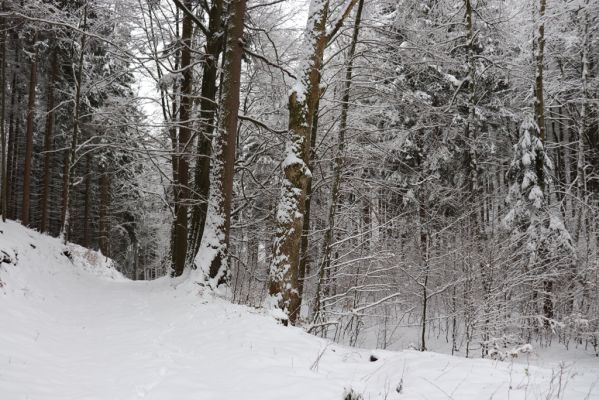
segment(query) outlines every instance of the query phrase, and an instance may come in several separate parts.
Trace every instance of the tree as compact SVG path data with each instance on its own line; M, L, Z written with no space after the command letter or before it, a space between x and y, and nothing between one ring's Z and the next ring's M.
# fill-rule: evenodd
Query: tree
M337 147L337 151L334 162L333 179L330 203L328 213L328 224L323 239L323 252L321 264L319 271L318 284L316 291L316 299L314 305L314 321L318 320L320 312L320 300L324 286L325 271L329 270L331 266L332 248L331 248L335 227L335 216L337 211L340 194L340 187L344 165L346 138L348 127L348 112L350 104L350 92L352 80L354 58L360 29L364 0L359 0L355 18L351 41L346 63L345 78L342 97L342 107L340 117Z
M61 236L67 241L69 236L70 220L69 211L71 191L73 183L73 172L77 147L79 138L79 133L81 98L83 74L83 65L87 35L82 34L80 38L77 69L73 68L74 76L75 90L74 107L72 121L72 133L64 164L63 189L63 199L61 225ZM81 22L82 29L85 33L87 22L87 4L85 4L82 11Z
M2 60L0 63L0 118L0 179L1 186L0 193L0 213L2 216L2 222L6 221L7 206L8 198L7 194L8 186L8 182L6 170L6 144L5 121L6 76L6 48L5 17L0 17L2 22L0 26L0 53L2 56ZM4 12L4 2L2 2L2 9Z
M222 51L223 43L222 21L223 5L222 0L214 0L211 5L209 15L208 34L206 38L205 51L203 59L203 72L199 104L201 129L197 142L197 159L194 172L194 202L192 206L192 216L190 236L191 249L188 253L193 257L197 254L203 234L208 206L208 199L210 184L210 168L212 136L214 132L217 108L217 77L219 56Z
M44 158L42 192L40 203L41 215L40 230L42 233L47 231L48 227L49 217L48 208L49 204L52 154L54 135L55 111L55 105L54 86L58 78L59 68L58 49L54 48L52 51L51 64L51 75L48 81L47 92L47 105L44 141Z
M176 177L175 188L176 192L175 196L177 203L173 229L174 233L172 245L173 271L173 276L180 276L183 272L187 258L188 238L188 204L190 196L189 183L189 160L188 153L191 146L191 117L193 81L192 56L192 20L188 13L184 13L182 22L181 45L181 69L183 78L180 89L179 124L179 132L176 150ZM186 0L184 5L187 9L191 9L191 0Z
M37 55L36 42L37 35L34 31L32 41L32 57L30 65L30 72L27 113L26 136L26 145L24 161L23 180L23 193L21 221L24 226L29 226L30 201L30 181L32 169L33 145L33 137L36 93L37 77L37 63L36 59Z
M231 222L231 212L233 192L233 180L235 169L238 121L238 112L240 103L241 63L244 43L243 36L246 7L246 0L235 0L230 4L227 31L227 39L224 57L224 74L222 86L221 111L218 131L214 143L214 160L211 167L210 192L206 224L196 262L197 267L203 275L203 279L209 281L211 287L228 282L229 276L227 261Z
M520 139L514 147L514 155L510 166L509 177L512 182L507 201L510 207L504 222L511 231L516 245L524 250L523 268L535 278L531 281L533 301L533 312L536 311L534 303L539 292L543 294L542 307L542 315L545 326L551 326L554 315L553 284L558 278L571 275L573 261L575 256L571 238L556 210L547 205L543 191L551 164L545 153L539 130L534 120L529 116L523 122L520 129ZM539 177L539 164L543 169ZM538 286L542 281L542 291Z
M302 55L304 63L298 72L298 78L289 98L289 141L286 146L286 157L282 165L284 176L277 212L277 229L270 272L269 292L273 305L284 311L288 316L290 324L294 324L299 314L301 302L298 291L298 274L300 259L301 239L305 214L306 197L311 174L309 167L312 127L315 117L320 91L321 70L325 48L327 44L340 28L357 0L351 0L344 12L330 33L325 32L329 9L329 1L311 1L305 35L305 45L306 53Z

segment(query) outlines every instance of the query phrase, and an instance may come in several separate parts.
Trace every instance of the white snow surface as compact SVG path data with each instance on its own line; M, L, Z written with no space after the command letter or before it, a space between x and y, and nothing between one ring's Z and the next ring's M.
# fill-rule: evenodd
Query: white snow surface
M0 263L0 400L89 400L150 399L197 400L272 399L341 400L350 388L367 399L444 399L467 400L492 399L599 399L597 359L588 359L583 369L569 362L560 374L555 362L544 368L517 363L467 359L427 352L363 350L340 346L310 335L299 328L284 327L260 310L232 304L188 283L186 277L176 280L165 278L152 281L129 281L111 267L111 262L99 254L74 245L65 246L58 240L30 231L13 222L0 223L0 260L13 261ZM368 359L374 354L379 360L372 362ZM62 253L70 250L71 259Z

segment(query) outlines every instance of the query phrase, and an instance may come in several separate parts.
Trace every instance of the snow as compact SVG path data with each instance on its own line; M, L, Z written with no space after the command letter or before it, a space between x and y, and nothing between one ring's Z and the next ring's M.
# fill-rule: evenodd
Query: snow
M150 399L204 400L261 399L342 400L344 393L358 393L365 399L456 399L463 400L494 399L599 399L599 361L589 358L580 368L574 363L562 364L561 370L553 360L538 367L524 363L466 359L428 352L366 350L344 347L310 335L299 328L283 327L265 311L232 304L188 283L185 278L130 282L112 268L111 261L94 252L30 231L13 222L0 223L0 394L1 400ZM378 360L369 361L373 353Z

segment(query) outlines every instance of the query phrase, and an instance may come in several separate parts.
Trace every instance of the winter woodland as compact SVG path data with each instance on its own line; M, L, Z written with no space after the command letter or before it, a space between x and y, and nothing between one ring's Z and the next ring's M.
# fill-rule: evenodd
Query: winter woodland
M41 232L98 251L113 259L119 271L132 280L151 280L167 275L192 282L236 303L265 309L282 322L350 346L390 348L406 330L412 332L414 348L425 351L431 341L444 342L453 355L503 359L512 351L527 351L527 345L577 347L599 354L599 2L595 0L68 0L4 0L0 2L0 52L1 216Z

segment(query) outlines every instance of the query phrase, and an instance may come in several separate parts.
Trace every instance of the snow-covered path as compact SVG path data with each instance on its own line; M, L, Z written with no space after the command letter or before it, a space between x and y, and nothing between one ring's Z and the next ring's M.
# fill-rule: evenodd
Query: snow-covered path
M60 242L26 230L13 223L0 224L0 247L14 263L0 264L0 400L151 399L196 400L271 399L342 400L346 389L351 387L366 399L550 399L559 398L568 400L599 399L599 385L591 386L599 380L599 369L568 367L560 376L557 370L481 360L468 360L431 353L375 351L379 361L369 362L371 352L338 346L309 335L296 328L285 328L263 313L205 295L188 284L164 279L151 282L130 282L105 265L105 260L76 246L70 246L72 261L63 254L65 248Z

